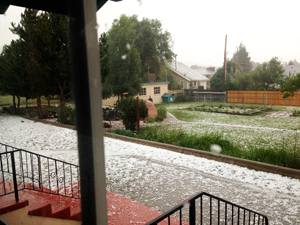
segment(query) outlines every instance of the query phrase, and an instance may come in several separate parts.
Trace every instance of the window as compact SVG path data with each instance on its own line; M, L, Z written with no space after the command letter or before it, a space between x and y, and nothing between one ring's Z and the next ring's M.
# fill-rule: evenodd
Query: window
M154 94L160 94L160 87L154 87Z
M148 68L148 74L155 74L154 68L150 68L152 67Z
M181 89L185 88L184 87L184 81L180 81L181 83Z
M146 88L142 88L142 90L139 95L146 95Z
M194 81L194 87L197 87L197 83L198 82Z

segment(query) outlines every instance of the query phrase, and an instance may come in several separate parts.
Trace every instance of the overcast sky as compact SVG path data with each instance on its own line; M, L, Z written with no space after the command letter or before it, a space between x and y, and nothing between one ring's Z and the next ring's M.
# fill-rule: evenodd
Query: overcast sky
M174 48L174 52L178 55L177 60L189 66L196 64L204 66L222 66L224 58L225 36L227 33L227 57L231 58L236 49L242 41L250 55L252 61L261 62L268 61L273 57L277 56L281 61L287 61L295 59L300 63L300 31L299 27L300 17L299 8L300 4L300 0L254 0L250 1L232 0L208 0L204 1L194 0L124 0L120 2L107 2L97 13L97 19L99 26L98 33L100 34L109 30L114 19L119 18L121 14L131 15L137 14L139 19L146 17L152 19L156 18L161 21L164 30L168 30L172 36ZM24 9L16 7L10 6L5 16L0 16L0 28L1 32L0 41L0 47L4 44L9 44L12 37L11 33L8 29L10 22L14 22L18 23L20 20L20 14Z

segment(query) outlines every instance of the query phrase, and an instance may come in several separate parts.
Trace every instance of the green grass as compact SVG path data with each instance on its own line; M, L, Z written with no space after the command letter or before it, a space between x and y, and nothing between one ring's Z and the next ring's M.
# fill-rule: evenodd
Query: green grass
M185 132L181 129L175 129L171 130L167 127L158 126L156 127L149 127L141 129L141 134L139 138L163 143L172 144L178 146L191 148L206 151L210 151L211 145L216 144L221 146L222 150L221 154L230 156L262 162L275 165L287 167L295 169L300 169L300 148L296 145L287 147L283 142L282 145L271 147L265 147L251 146L246 150L242 148L242 146L222 137L221 135L217 134L208 133L203 135L195 134L189 134ZM120 134L133 137L138 137L133 132L124 130L117 130L113 132ZM293 137L297 140L298 136Z
M189 123L170 125L164 125L152 127L142 128L140 138L165 143L207 151L209 151L211 144L217 144L222 146L222 154L252 160L296 169L300 169L300 140L299 136L300 124L300 117L280 118L271 118L263 117L264 113L251 116L241 116L195 111L183 110L190 107L205 107L209 105L219 109L226 106L232 108L239 107L252 108L253 110L266 107L265 106L257 105L228 104L224 103L199 103L192 103L161 104L159 107L164 107L178 119ZM288 111L297 113L300 107L272 106L272 111Z
M0 107L9 105L13 105L13 96L9 95L0 95ZM32 105L36 105L37 100L35 99L29 99L28 101L28 105L30 106ZM26 104L26 98L22 97L20 97L20 104L23 106L27 105ZM42 96L41 101L43 105L47 105L48 103L47 99L43 97ZM51 104L59 104L59 100L51 100ZM17 97L16 99L15 97L16 105L18 102Z

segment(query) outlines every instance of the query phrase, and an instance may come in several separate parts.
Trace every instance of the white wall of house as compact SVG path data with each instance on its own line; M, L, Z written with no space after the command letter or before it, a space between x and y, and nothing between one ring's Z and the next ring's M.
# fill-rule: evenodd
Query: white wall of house
M139 99L148 100L150 95L153 100L154 105L155 104L162 103L162 97L161 97L164 93L168 93L168 82L153 82L149 83L143 83L141 84L142 90L142 92L138 95L134 97L139 97ZM102 105L105 106L114 106L116 103L118 99L117 96L115 96L108 99L102 100Z
M140 93L138 97L141 99L145 100L149 100L150 95L153 100L154 105L155 104L162 103L162 96L164 93L168 93L168 82L154 82L152 83L143 83L141 84L142 88L142 92Z

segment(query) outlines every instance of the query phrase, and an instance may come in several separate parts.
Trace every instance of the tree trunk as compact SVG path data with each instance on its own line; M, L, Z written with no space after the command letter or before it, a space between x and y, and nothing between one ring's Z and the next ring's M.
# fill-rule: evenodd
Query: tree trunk
M15 95L13 95L13 102L14 110L16 110L16 104L15 99Z
M65 97L64 90L65 86L65 82L64 80L64 84L62 87L60 83L59 85L60 93L60 104L61 108L64 108L65 104Z
M20 107L20 98L21 97L17 96L18 102L18 110Z
M48 107L50 107L50 103L51 97L50 94L47 99L48 101Z
M41 97L38 93L37 98L37 110L38 118L41 119L43 118L41 104Z

